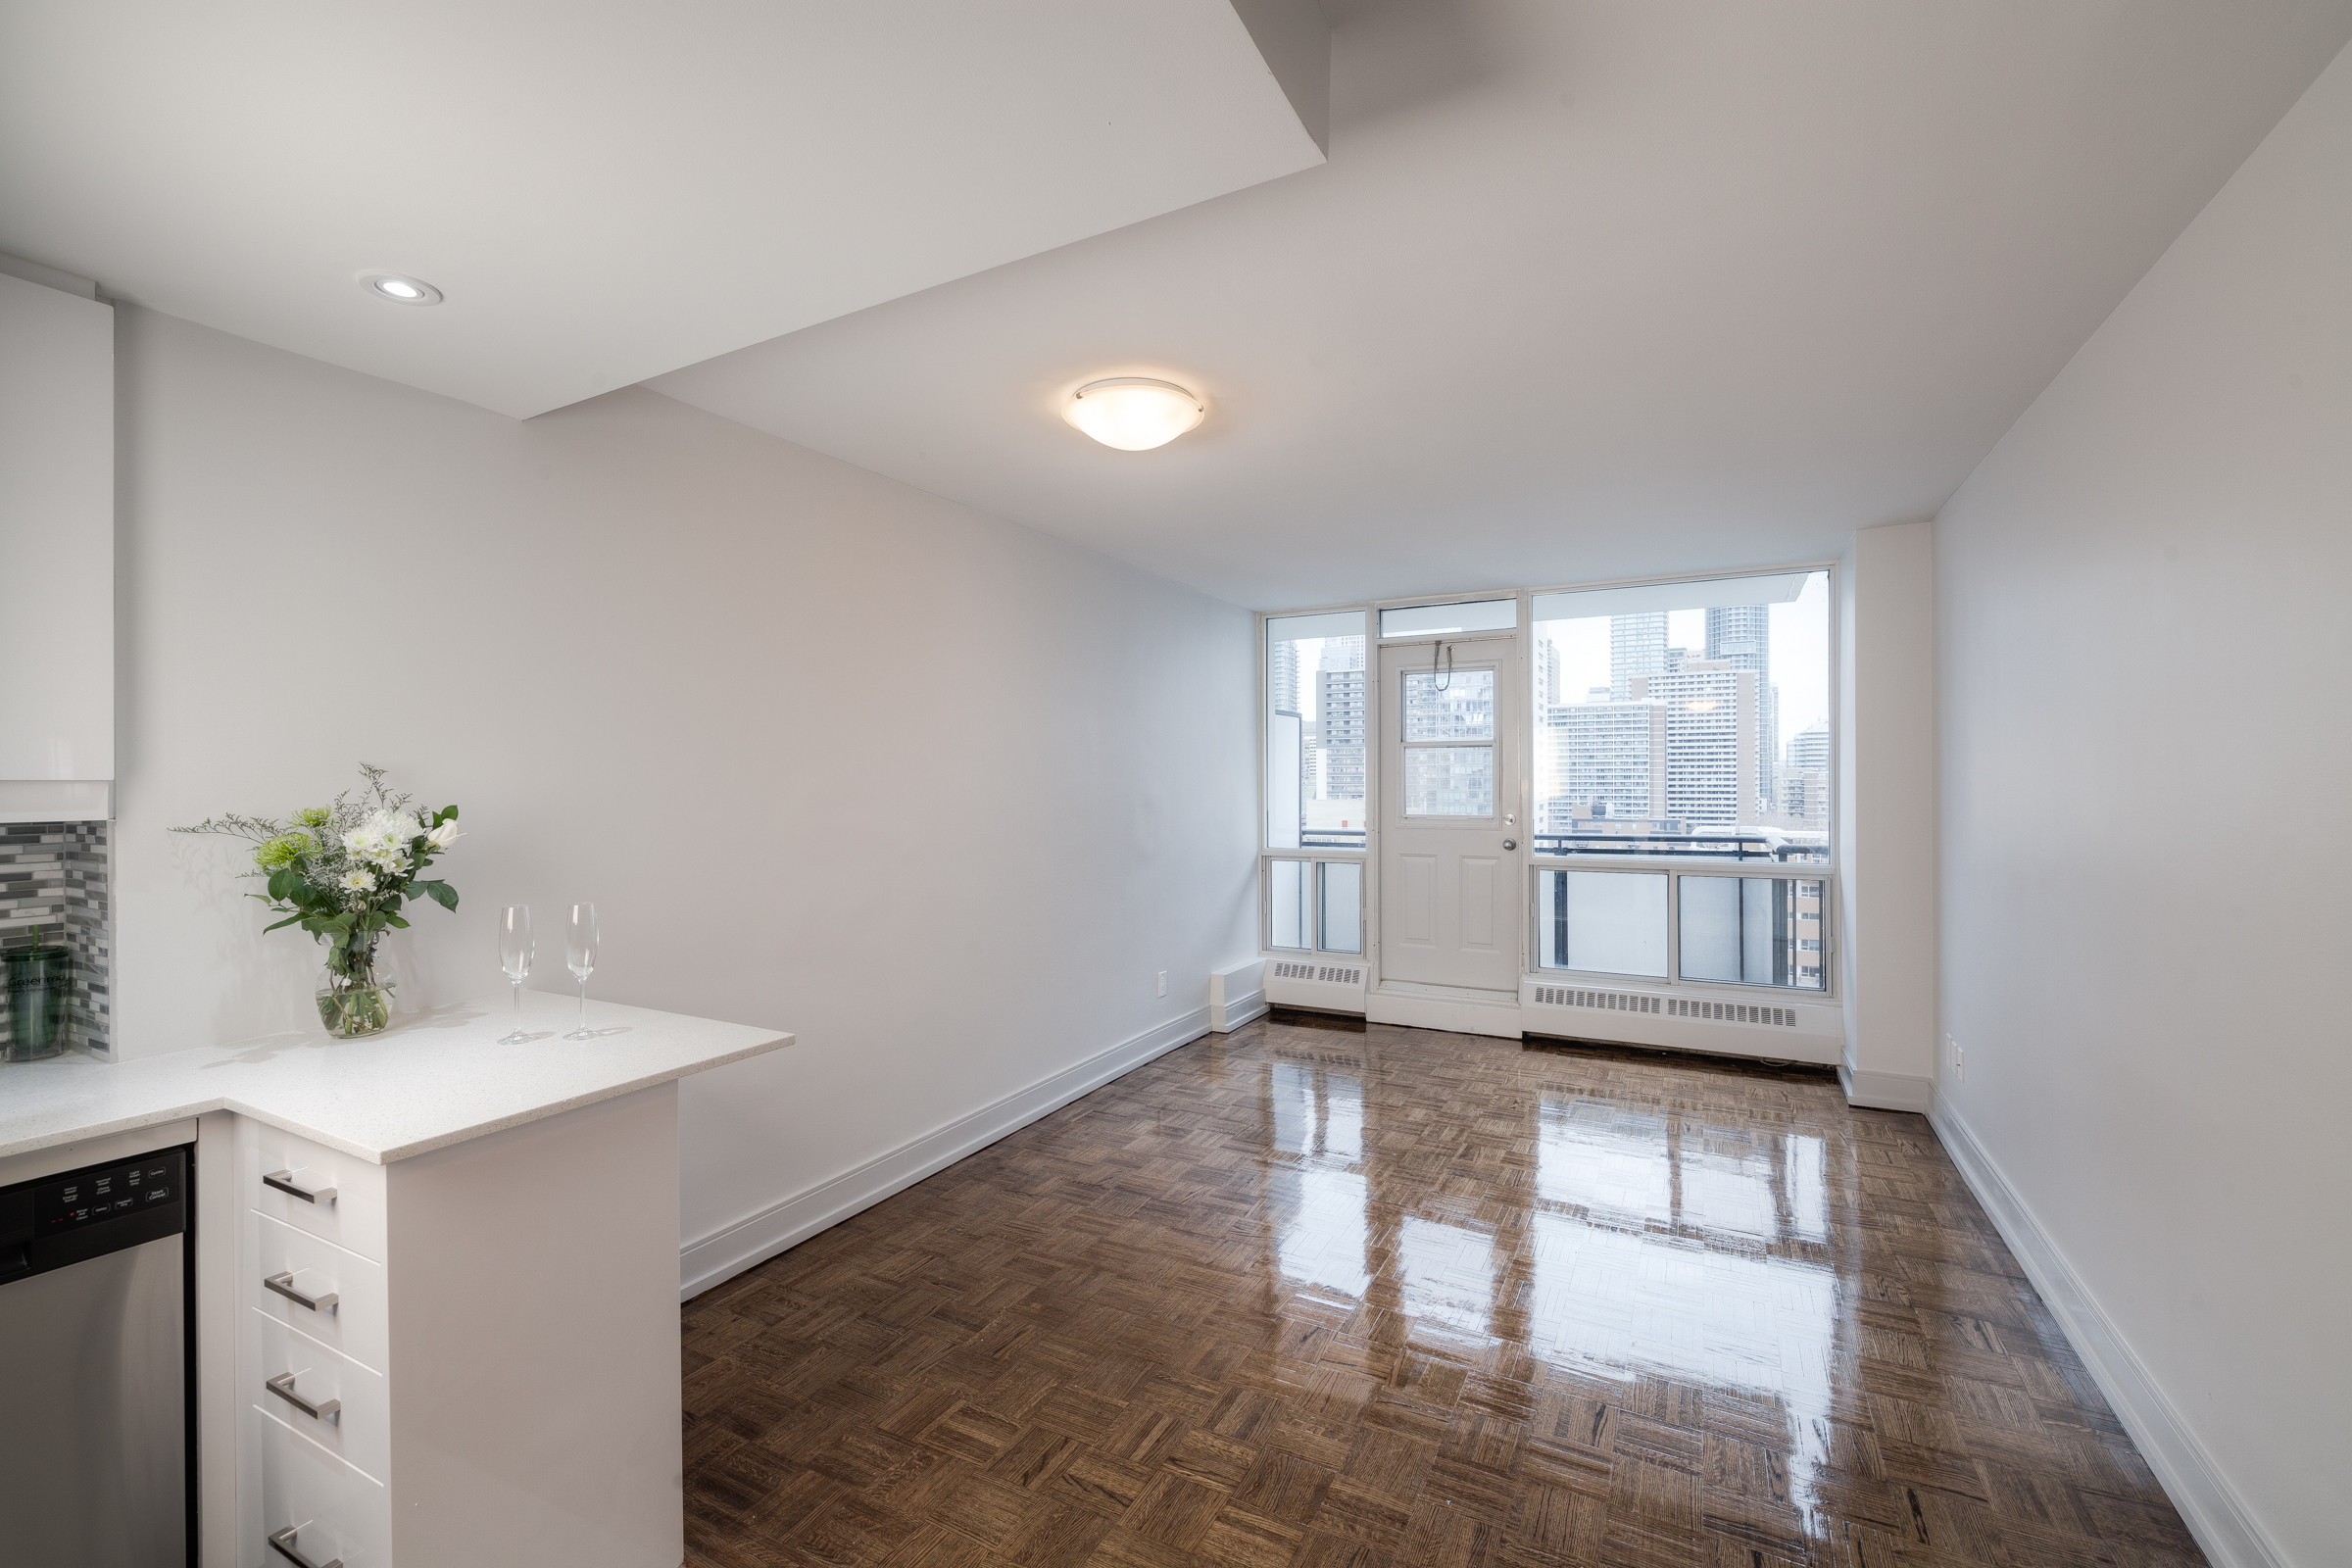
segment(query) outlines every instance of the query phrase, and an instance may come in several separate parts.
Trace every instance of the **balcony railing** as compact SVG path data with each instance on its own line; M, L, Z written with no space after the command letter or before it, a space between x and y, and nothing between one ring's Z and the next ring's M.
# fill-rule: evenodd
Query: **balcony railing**
M1827 843L1806 842L1772 832L1737 830L1715 833L1702 830L1683 832L1622 833L1604 832L1537 833L1530 836L1532 852L1539 857L1574 857L1596 856L1665 858L1750 862L1808 863L1828 858Z
M1693 832L1628 833L1533 833L1530 848L1538 857L1644 857L1774 863L1806 863L1827 859L1827 844L1793 840L1780 833L1736 831L1721 833ZM1367 847L1364 830L1303 827L1294 849L1361 852Z

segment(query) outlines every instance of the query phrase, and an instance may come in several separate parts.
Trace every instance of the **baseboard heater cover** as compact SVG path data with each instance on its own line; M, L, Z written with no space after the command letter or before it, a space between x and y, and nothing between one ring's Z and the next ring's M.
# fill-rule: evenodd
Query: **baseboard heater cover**
M1538 1004L1647 1013L1667 1016L1793 1028L1797 1022L1797 1010L1793 1007L1692 999L1664 998L1653 995L1537 985L1534 989L1534 1000Z
M1834 1064L1842 1056L1843 1024L1841 1011L1833 1005L1806 1006L1670 995L1652 992L1529 981L1523 989L1522 1015L1525 1032L1615 1041L1628 1044Z
M1358 1014L1364 1013L1369 966L1361 960L1303 959L1269 958L1265 964L1261 990L1268 1005L1290 1005Z

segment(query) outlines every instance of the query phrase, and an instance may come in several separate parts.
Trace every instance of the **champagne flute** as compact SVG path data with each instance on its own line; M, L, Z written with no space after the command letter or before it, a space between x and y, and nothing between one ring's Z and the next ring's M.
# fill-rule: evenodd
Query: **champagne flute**
M569 907L565 963L579 984L580 1007L578 1028L563 1037L567 1040L582 1041L596 1038L586 1023L586 984L597 963L599 953L599 932L596 906L592 904L575 904Z
M534 952L530 910L527 906L510 906L503 909L500 924L502 965L514 988L514 1026L512 1032L500 1039L499 1044L518 1044L531 1039L522 1027L522 987L533 963Z

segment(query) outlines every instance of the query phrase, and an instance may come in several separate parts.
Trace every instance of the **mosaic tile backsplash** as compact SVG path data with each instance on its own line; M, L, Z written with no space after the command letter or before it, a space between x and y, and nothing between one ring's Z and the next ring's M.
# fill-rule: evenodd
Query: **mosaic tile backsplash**
M66 945L74 953L74 1026L71 1045L101 1053L111 1052L111 951L107 822L94 821L39 824L0 824L0 948L31 947L37 940ZM6 1006L0 1004L0 1045L6 1042L9 1027Z

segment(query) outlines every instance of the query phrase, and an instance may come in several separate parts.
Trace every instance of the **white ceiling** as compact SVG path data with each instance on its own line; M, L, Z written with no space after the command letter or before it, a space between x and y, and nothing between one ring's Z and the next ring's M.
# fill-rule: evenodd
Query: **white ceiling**
M100 281L112 296L520 416L1319 163L1322 155L1228 0L409 0L369 6L287 0L183 5L108 0L9 0L0 6L0 250ZM440 308L407 309L366 296L355 279L366 270L416 274L447 293ZM1284 35L1295 56L1319 48L1319 23ZM1260 26L1286 0L1248 0Z
M1424 592L1794 562L1837 555L1853 527L1930 515L2352 34L2346 0L1823 0L1572 3L1568 0L1411 0L1345 7L1326 1L1333 28L1329 164L800 331L651 382L669 395L1262 609ZM1169 447L1133 455L1096 446L1057 417L1076 383L1122 372L1165 376L1207 394L1210 419Z

